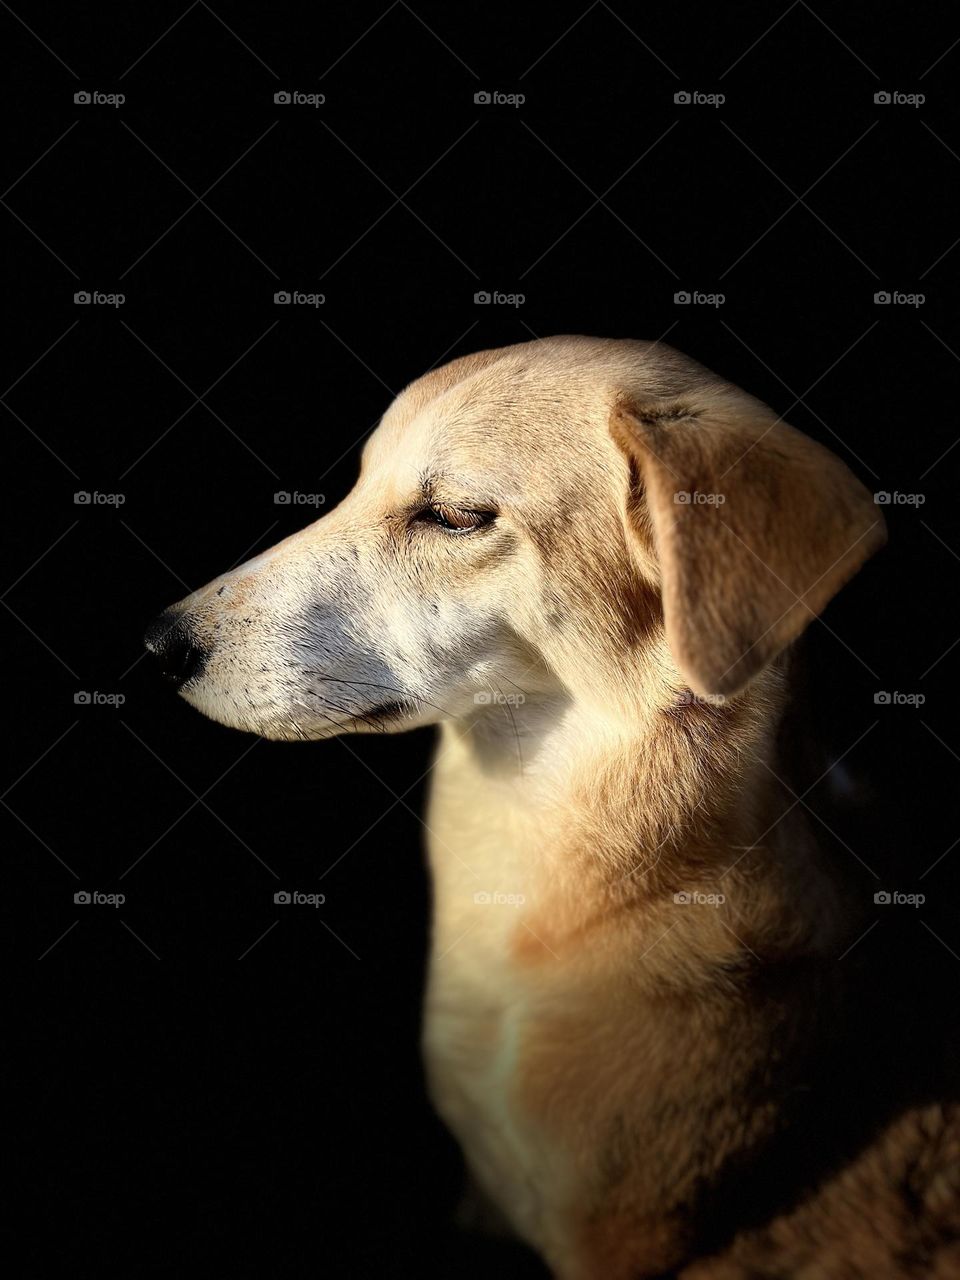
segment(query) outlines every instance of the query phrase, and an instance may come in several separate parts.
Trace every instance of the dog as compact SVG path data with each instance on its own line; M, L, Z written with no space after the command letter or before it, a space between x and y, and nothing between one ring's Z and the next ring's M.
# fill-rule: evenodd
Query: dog
M836 961L857 934L859 912L781 779L777 735L788 702L792 643L886 538L873 498L836 456L782 421L764 404L663 344L562 336L476 353L424 375L399 395L365 445L356 488L329 514L162 613L145 642L186 701L219 723L272 739L299 740L440 725L427 820L434 909L423 1040L431 1099L460 1143L477 1190L561 1280L632 1280L675 1273L690 1278L960 1275L957 1117L936 1102L903 1113L821 1176L810 1167L813 1113L804 1098L832 1085L819 1065L845 1024Z

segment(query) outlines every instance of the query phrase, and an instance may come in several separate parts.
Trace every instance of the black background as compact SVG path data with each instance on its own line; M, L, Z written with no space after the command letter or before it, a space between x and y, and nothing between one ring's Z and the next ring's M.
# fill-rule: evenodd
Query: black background
M205 721L163 689L139 654L142 629L161 608L308 521L304 509L274 504L275 491L323 492L329 507L352 486L361 442L401 386L436 364L469 351L561 332L664 339L751 391L844 458L871 489L924 495L923 505L887 506L891 542L810 629L811 708L829 759L842 756L861 806L843 833L865 894L882 887L926 893L922 910L879 908L863 954L901 944L921 983L953 993L960 967L955 862L957 772L955 453L960 334L957 318L960 157L955 23L932 5L810 5L526 7L500 4L206 5L46 5L0 13L13 63L2 90L11 134L4 160L4 263L10 331L4 352L3 440L10 457L5 663L9 724L3 819L11 860L26 872L9 928L32 1007L25 1068L37 1100L22 1107L35 1158L30 1177L52 1226L31 1238L31 1275L95 1250L132 1274L169 1274L197 1260L235 1275L487 1274L495 1259L446 1227L458 1192L458 1156L424 1101L417 1044L429 893L418 848L430 734L301 745L260 744ZM325 892L323 910L274 907L274 891ZM122 909L73 905L75 891L124 892ZM274 305L278 290L324 293L322 307ZM74 304L79 290L125 294L122 307ZM875 705L878 690L925 695L922 707ZM123 106L73 103L78 90L126 94ZM479 290L524 294L522 306L474 304ZM724 294L722 306L674 304L679 290ZM274 104L277 91L325 94L323 106ZM922 306L875 304L879 290L924 294ZM123 506L74 503L75 491L124 494ZM123 706L75 704L79 690L124 696ZM478 91L526 95L522 106L474 103ZM723 93L722 106L675 103L676 92ZM921 107L873 101L892 90L926 95Z

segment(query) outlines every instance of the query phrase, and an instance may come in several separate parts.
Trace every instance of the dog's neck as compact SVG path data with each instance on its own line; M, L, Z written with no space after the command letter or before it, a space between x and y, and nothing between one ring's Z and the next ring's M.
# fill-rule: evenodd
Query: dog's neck
M596 708L555 694L493 703L469 721L445 724L437 757L429 821L439 931L447 941L451 930L470 925L470 903L491 909L481 931L520 960L547 964L579 953L586 937L616 936L628 951L643 951L665 928L675 937L661 953L665 971L683 954L682 972L700 958L724 966L750 955L774 958L811 953L830 945L839 924L835 892L781 776L773 745L784 701L783 676L770 670L736 700L720 706L662 687L635 716L601 716Z

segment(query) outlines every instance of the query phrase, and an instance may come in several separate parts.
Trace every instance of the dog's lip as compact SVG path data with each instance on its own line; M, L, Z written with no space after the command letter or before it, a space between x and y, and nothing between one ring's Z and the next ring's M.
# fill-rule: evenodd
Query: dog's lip
M202 673L209 655L207 651L200 646L191 643L185 655L179 673L162 672L161 676L166 681L181 689L196 684Z
M379 719L393 719L403 715L407 714L407 707L402 702L396 701L377 704L364 713L363 716Z

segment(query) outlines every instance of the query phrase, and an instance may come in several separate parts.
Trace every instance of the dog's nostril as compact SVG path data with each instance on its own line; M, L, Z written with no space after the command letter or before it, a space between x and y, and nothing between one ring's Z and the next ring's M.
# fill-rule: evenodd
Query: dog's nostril
M163 677L180 688L201 673L208 656L206 650L196 643L186 618L174 610L166 610L150 626L144 636L145 646L154 658Z

